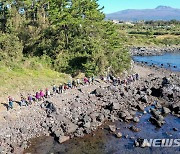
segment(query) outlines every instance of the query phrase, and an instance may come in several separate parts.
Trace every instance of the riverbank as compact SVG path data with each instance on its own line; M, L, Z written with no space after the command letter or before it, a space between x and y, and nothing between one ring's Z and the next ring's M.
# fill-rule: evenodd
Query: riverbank
M156 128L156 126L152 125L150 121L148 121L151 116L149 112L149 107L144 110L148 112L144 115L143 112L137 112L136 117L137 115L140 119L139 123L133 122L116 121L115 123L109 122L105 122L105 124L98 128L94 133L88 134L81 138L74 138L61 144L55 141L53 137L49 136L49 137L44 136L31 140L31 146L23 152L25 153L38 154L45 154L50 153L73 154L93 154L98 153L103 154L107 154L111 153L116 154L131 154L135 153L148 154L155 154L168 153L179 154L179 147L147 147L143 148L139 147L135 147L134 143L138 138L145 139L166 139L164 138L171 139L176 139L180 134L177 130L180 130L180 122L179 118L171 115L166 116L165 119L166 123L160 128ZM109 130L109 125L116 125L116 132L120 132L122 135L122 137L117 137L114 133ZM135 132L130 129L133 126L139 129L139 131ZM176 130L175 131L173 126L175 126Z
M17 108L8 112L5 111L0 113L1 120L0 121L1 128L0 129L1 135L0 142L1 148L4 153L10 152L15 153L22 153L28 146L28 140L40 136L47 136L51 135L60 143L75 137L82 137L86 134L89 134L94 131L107 120L113 122L117 120L128 121L139 121L139 117L136 117L136 113L139 109L143 112L145 108L155 103L163 112L167 112L179 117L180 112L179 105L180 100L179 95L180 97L179 73L173 73L160 68L152 68L148 66L135 64L133 69L135 73L139 73L140 77L140 80L133 82L129 85L125 86L120 85L116 86L99 81L94 85L82 87L78 89L73 89L62 95L58 95L47 100L50 104L48 103L41 105L43 103L38 103L28 107ZM164 120L163 115L158 111L158 107L154 112L155 114L151 119L153 124L160 127L164 124ZM114 134L118 135L115 130Z

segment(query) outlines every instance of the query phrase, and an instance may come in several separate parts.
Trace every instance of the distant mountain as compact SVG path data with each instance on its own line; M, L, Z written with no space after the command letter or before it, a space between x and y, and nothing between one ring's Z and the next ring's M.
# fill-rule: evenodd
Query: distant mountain
M173 19L180 20L180 9L173 8L168 6L159 6L154 9L130 9L117 12L109 14L106 15L106 19L115 20L129 21L148 20L171 20Z

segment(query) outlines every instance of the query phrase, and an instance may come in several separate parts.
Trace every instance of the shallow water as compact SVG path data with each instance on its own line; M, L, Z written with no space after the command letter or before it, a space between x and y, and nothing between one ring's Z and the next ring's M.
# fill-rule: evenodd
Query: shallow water
M163 55L157 56L135 56L132 58L136 61L141 62L145 62L149 65L152 65L153 64L157 66L162 67L169 69L173 71L180 71L180 52L175 52L177 53L167 53ZM163 67L162 65L163 63Z
M68 141L62 144L57 143L52 137L43 137L32 140L32 144L29 149L27 149L24 153L29 152L33 154L48 154L52 153L57 154L121 154L138 153L136 154L162 153L173 154L180 153L180 147L174 148L175 147L163 148L144 148L134 147L134 140L138 138L155 139L162 139L166 138L170 139L171 138L176 139L180 138L180 118L169 115L165 118L166 123L161 128L157 128L148 121L150 114L144 114L138 113L139 117L142 115L140 122L136 124L132 122L128 123L116 121L115 124L120 132L123 134L123 138L116 138L114 134L110 133L108 129L108 122L101 128L100 128L95 132L82 138L75 138ZM129 130L129 126L131 126L134 125L142 130L139 132L133 132ZM178 128L178 131L173 131L173 127Z

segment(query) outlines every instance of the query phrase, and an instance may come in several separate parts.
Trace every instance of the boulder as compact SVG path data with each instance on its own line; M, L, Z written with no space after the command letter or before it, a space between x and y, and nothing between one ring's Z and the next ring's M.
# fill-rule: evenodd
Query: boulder
M155 108L159 109L163 107L162 106L159 102L154 101L157 102L155 104Z
M60 136L58 141L60 142L58 143L62 143L70 139L70 137L68 136Z
M142 147L140 148L150 147L151 146L147 139L140 139L140 138L136 140L135 141L134 143L136 147Z
M62 130L56 130L55 132L54 130L54 134L56 137L60 137L62 135L63 137L64 134Z
M140 147L142 145L143 141L143 139L139 138L138 139L134 141L134 145L137 147Z
M152 115L156 117L162 113L158 110L151 108L150 111Z
M165 107L163 107L162 110L162 114L169 114L171 112L170 109L169 109Z
M83 134L84 130L83 128L78 128L74 134L76 137L83 137L84 136L84 132Z
M125 118L125 120L132 120L133 118L134 117L130 114L128 114Z
M75 132L78 127L78 126L72 123L69 123L67 127L67 133L69 134Z
M176 113L178 113L179 115L180 109L180 103L174 103L170 105L170 109Z
M90 122L86 122L84 125L85 128L90 128L91 127L91 123Z
M148 103L148 99L147 95L142 95L139 99L141 102Z
M136 107L138 110L143 111L144 111L144 106L142 104L138 104Z
M168 84L170 84L170 80L166 77L164 77L162 82L162 86L164 86Z
M133 116L137 115L136 114L136 111L130 110L129 113Z
M116 130L116 126L114 125L109 125L109 128L111 132L115 132Z
M91 117L87 115L85 115L82 120L83 120L84 123L89 122L91 122Z
M112 114L111 113L110 118L111 122L116 122L114 121L118 120L118 118Z
M140 129L134 126L132 126L128 128L134 132L139 132L140 130Z
M117 132L116 135L117 138L121 138L122 137L122 133L121 132Z
M90 114L90 117L94 123L96 120L96 118L100 115L96 112L94 112Z
M113 86L110 86L109 89L110 90L113 92L118 92L119 91L117 87Z
M134 117L133 120L133 121L137 123L141 120L137 117Z
M46 101L41 104L41 108L43 108L46 112L48 116L52 113L57 111L56 108L52 102Z
M103 114L101 113L97 116L96 120L100 122L103 122L105 118Z
M145 148L146 147L150 147L151 145L148 141L147 139L144 139L141 145L140 146L140 147Z
M105 89L101 88L97 88L94 92L97 97L101 97L105 96L106 92Z
M118 110L121 109L121 105L118 103L113 103L112 106L113 111L114 110Z
M174 127L173 130L175 131L179 131L177 130L179 129Z
M89 134L92 132L91 129L87 128L84 130L84 133Z
M164 117L162 116L160 111L159 110L151 109L151 114L152 114L154 119L153 120L155 119L161 123L163 120L164 122Z
M165 122L166 121L162 121L155 119L157 118L151 117L150 120L150 122L158 127L162 127L162 126Z

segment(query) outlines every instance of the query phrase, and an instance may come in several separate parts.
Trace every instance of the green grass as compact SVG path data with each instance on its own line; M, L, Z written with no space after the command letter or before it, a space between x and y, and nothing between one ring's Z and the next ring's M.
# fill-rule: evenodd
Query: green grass
M30 69L24 66L22 63L9 66L4 65L1 61L0 66L0 99L1 101L6 100L9 95L13 96L14 95L19 95L20 93L34 92L41 89L44 89L51 86L53 84L59 85L61 83L67 82L67 80L71 77L66 74L61 73L54 71L47 67L41 67L41 69Z
M176 25L170 29L166 29L162 28L157 29L149 25L141 25L137 24L133 26L123 25L117 25L119 32L122 44L125 46L157 46L161 47L166 46L179 46L180 39L179 30L180 26L178 25ZM146 33L147 31L147 35ZM157 34L159 35L156 35Z

